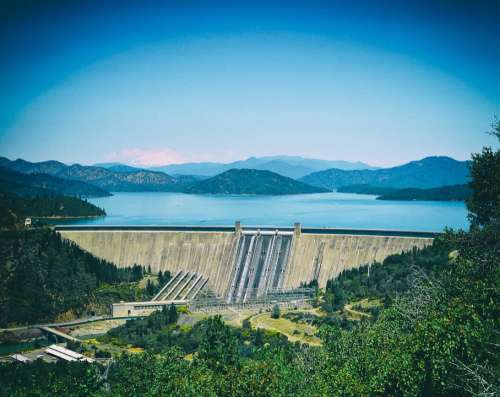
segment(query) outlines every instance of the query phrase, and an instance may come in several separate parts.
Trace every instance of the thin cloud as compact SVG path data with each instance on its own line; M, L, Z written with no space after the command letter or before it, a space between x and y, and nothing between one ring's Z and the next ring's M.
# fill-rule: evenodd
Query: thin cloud
M185 157L176 151L170 148L152 149L131 148L127 148L120 151L111 153L107 158L108 161L119 162L137 166L158 166L171 164L182 163L186 161Z

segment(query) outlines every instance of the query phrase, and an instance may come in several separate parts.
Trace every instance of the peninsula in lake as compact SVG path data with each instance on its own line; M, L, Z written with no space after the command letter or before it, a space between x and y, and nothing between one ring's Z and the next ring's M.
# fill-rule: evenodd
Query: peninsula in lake
M315 193L324 193L330 191L324 188L311 186L293 179L268 171L249 169L232 169L216 176L196 183L185 190L189 193L232 194L277 195Z

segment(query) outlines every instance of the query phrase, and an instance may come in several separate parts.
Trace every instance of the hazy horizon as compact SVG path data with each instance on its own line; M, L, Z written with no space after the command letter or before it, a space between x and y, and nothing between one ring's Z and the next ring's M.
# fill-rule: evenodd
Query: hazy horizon
M83 164L119 162L141 167L190 162L225 162L280 153L329 160L358 161L386 168L437 154L465 161L484 145L494 145L494 139L486 135L495 114L500 115L500 52L498 47L500 7L489 1L471 3L440 1L432 3L383 1L375 5L365 0L349 5L338 2L248 2L207 4L196 2L72 2L52 1L41 5L6 1L0 7L0 154L13 159L22 158L31 161L55 160Z
M39 160L32 160L28 158L16 157L11 157L5 156L0 152L0 157L5 157L12 161L18 160L22 160L34 163L53 161L57 161L69 165L79 164L85 166L98 166L114 164L119 165L124 165L132 167L148 169L156 169L171 165L196 164L210 163L217 164L230 164L234 162L250 160L250 159L255 158L259 159L269 157L299 157L305 160L316 160L334 162L345 162L353 164L359 163L375 168L388 168L400 166L412 162L422 160L429 157L449 157L458 161L469 161L472 159L459 159L444 155L434 155L417 158L397 164L385 166L377 166L366 162L362 160L357 160L351 161L339 159L326 159L314 158L292 155L280 155L258 156L251 156L239 159L228 161L205 161L183 162L154 165L146 165L142 166L137 164L130 163L123 161L84 162L68 162L62 161L56 158L51 158Z

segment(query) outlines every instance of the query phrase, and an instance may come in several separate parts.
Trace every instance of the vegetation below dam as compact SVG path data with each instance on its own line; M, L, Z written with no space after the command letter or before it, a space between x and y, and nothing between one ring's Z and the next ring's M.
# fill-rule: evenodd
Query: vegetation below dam
M499 280L498 254L500 249L498 222L469 233L450 233L425 252L391 257L392 266L387 274L392 277L393 272L410 272L407 291L386 301L386 307L360 320L349 320L333 305L328 305L330 297L343 296L369 297L382 295L388 279L376 276L370 289L355 289L357 275L353 272L344 275L340 284L325 291L325 296L318 295L318 302L327 312L318 324L321 346L289 342L286 337L272 331L254 329L247 321L241 329L228 326L217 316L198 322L192 326L177 326L175 320L177 315L167 309L143 320L130 321L96 342L101 350L109 344L120 346L137 346L135 353L122 353L115 358L105 379L102 375L107 368L99 364L73 363L0 364L0 379L5 395L121 395L180 395L187 396L210 395L301 396L305 395L366 396L380 393L403 395L464 396L469 394L466 390L498 390L498 356L494 354L495 329L498 322L496 286Z
M140 299L148 296L147 291L136 288L133 283L142 279L145 269L137 265L127 268L118 268L113 264L83 251L74 244L63 239L55 232L49 229L21 231L6 231L0 232L0 293L0 327L16 325L41 323L64 319L65 320L108 311L107 305L111 301Z

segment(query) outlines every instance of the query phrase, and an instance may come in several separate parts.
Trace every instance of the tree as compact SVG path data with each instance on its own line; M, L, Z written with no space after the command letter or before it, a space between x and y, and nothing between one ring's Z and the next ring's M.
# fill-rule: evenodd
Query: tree
M242 322L242 327L243 329L250 330L251 328L251 323L249 319L247 318L245 318Z
M494 218L500 218L500 150L494 150L490 147L484 147L481 153L472 154L472 162L470 171L471 177L470 187L472 188L472 194L467 204L472 227L481 227L490 222ZM496 119L495 120L491 134L496 136L500 141L500 120Z
M151 281L152 280L148 279L146 285L146 292L148 297L152 297L158 292L159 286Z
M278 305L275 305L272 310L271 317L271 318L276 319L280 318L281 313Z
M224 370L228 367L239 367L239 357L237 340L231 331L230 327L224 323L221 316L217 315L206 320L203 325L203 332L198 351L198 358L203 361L211 368L215 370Z
M338 286L338 285L334 284L332 287L333 298L332 305L334 310L339 310L343 309L345 302L345 295L343 289Z
M170 324L174 324L177 322L178 318L178 314L176 306L173 304L171 304L168 310L168 323Z

